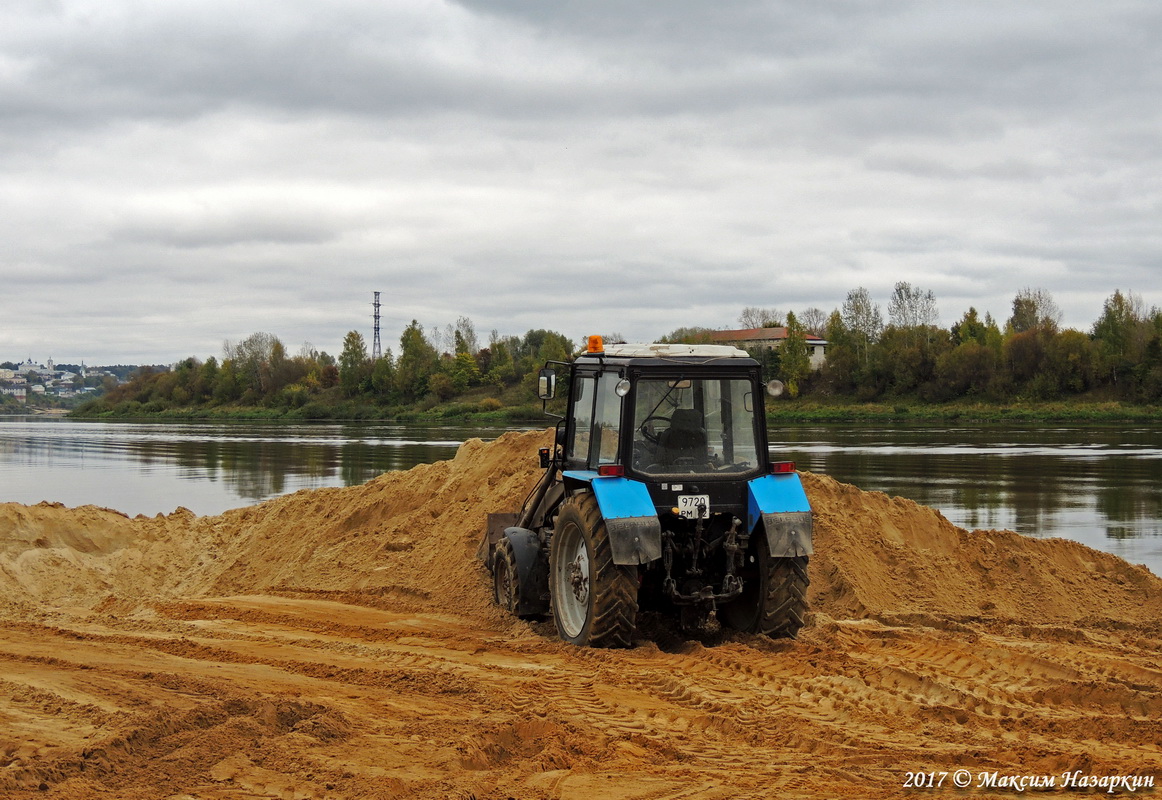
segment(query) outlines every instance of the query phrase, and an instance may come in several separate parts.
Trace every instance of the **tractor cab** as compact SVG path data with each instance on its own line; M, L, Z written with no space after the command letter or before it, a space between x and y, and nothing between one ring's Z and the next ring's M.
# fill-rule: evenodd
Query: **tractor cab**
M683 518L718 513L744 514L747 507L747 481L770 472L763 399L768 388L762 384L759 363L737 348L707 345L594 345L572 363L570 403L561 427L566 485L591 480L592 474L623 477L645 486L658 513L666 514L676 507ZM781 384L768 390L778 392Z
M763 471L767 462L760 382L758 364L736 348L709 346L617 346L597 356L584 355L575 362L569 411L566 422L566 464L571 467L595 469L612 464L624 467L626 473L648 481L670 476L739 476Z

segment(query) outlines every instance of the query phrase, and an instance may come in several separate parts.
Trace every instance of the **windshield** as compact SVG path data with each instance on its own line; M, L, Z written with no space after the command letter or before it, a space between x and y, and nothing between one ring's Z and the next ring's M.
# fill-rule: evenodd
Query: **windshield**
M636 382L633 415L633 467L637 472L653 475L704 474L751 471L759 466L756 437L753 385L747 378L725 379L641 379Z

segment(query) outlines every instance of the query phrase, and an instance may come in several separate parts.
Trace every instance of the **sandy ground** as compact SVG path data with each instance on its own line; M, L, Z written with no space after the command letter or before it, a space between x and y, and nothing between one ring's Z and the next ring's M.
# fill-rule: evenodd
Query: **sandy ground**
M1162 582L1143 568L1064 540L1031 540L1009 532L957 530L934 510L804 474L816 516L810 623L795 642L713 633L696 642L647 617L638 646L621 652L578 649L556 641L551 623L526 624L494 608L485 571L473 557L488 512L516 509L535 478L535 450L544 433L466 443L454 460L381 477L363 486L303 492L210 518L187 512L135 520L107 509L0 504L0 797L9 798L716 798L868 798L934 795L1013 797L1017 790L978 782L1061 775L1162 777ZM947 773L938 789L905 790L909 772ZM951 785L958 768L973 781L963 792Z

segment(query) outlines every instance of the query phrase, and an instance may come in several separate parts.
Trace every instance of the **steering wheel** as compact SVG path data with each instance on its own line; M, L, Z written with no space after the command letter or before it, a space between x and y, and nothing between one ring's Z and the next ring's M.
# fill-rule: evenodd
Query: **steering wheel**
M647 426L654 421L658 421L667 422L667 429L671 420L669 417L658 415L651 415L644 419L639 426L639 430L645 439L656 445L659 444L659 436L661 431L655 431L647 430Z

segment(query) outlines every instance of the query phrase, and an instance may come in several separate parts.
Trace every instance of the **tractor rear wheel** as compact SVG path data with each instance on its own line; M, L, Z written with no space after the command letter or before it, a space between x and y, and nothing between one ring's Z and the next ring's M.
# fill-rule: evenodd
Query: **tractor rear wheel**
M808 557L770 557L766 536L761 533L754 538L747 566L743 571L744 589L742 595L718 608L718 620L729 627L749 633L764 634L773 638L793 638L804 625L807 613Z
M553 614L560 637L575 645L598 647L632 647L638 608L638 567L615 565L606 526L595 498L590 492L571 497L563 503L555 524L550 553L550 582Z

